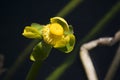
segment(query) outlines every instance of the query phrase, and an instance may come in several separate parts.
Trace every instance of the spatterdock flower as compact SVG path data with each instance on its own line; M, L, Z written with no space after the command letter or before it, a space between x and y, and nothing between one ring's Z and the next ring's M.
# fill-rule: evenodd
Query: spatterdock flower
M70 32L69 26L66 21L62 18L58 17L53 17L55 18L51 18L50 23L51 24L46 25L42 31L43 38L45 42L51 45L55 48L59 48L64 47L71 41L71 38L74 39L74 41L71 43L73 47L75 42L75 39L75 38L72 32Z
M40 25L36 23L34 23L30 26L26 26L24 30L23 35L28 38L37 38L41 40L41 42L37 45L36 46L33 50L33 54L36 54L31 56L32 60L36 60L40 58L42 59L40 60L44 60L48 55L45 55L49 53L48 52L50 52L51 48L52 47L56 48L63 52L68 53L72 51L74 47L75 41L75 36L73 35L73 31L71 26L69 26L65 20L63 18L59 17L54 17L50 19L50 23L46 25ZM49 47L49 49L47 53L46 51L41 51L44 50L43 47L45 48L47 49L47 47ZM40 51L39 50L41 50L40 53L40 54L38 52L37 54L35 53ZM35 57L39 57L37 55L38 55L39 54L39 56L40 57L35 59ZM48 46L44 47L46 45L48 45ZM44 46L43 46L43 42L44 44ZM41 57L42 55L43 57L43 58Z

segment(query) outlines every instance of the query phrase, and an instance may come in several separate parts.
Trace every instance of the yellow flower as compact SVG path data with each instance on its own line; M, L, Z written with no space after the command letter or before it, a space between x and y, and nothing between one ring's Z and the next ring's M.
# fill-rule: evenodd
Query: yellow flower
M41 60L45 60L48 56L52 48L52 47L56 48L61 51L67 53L71 52L73 50L75 42L75 36L73 35L73 31L72 26L68 25L68 24L63 18L59 17L54 17L50 19L50 23L46 25L40 25L36 23L32 23L31 26L26 26L23 33L21 34L24 36L28 38L35 38L40 39L40 41L33 49L33 51L30 57L30 58L32 61Z
M69 34L65 34L69 31L69 27L66 21L62 18L58 17L55 17L50 19L51 21L50 20L51 23L45 26L42 31L43 38L45 42L51 45L55 48L63 47L67 45L69 43L70 39L71 38L67 35Z

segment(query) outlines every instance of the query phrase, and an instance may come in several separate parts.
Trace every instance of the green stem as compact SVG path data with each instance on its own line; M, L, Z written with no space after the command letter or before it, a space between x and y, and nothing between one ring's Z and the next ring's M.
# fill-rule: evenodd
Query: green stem
M35 61L32 65L30 70L29 70L28 74L26 78L26 80L36 80L36 79L38 75L40 67L41 69L42 63L44 61Z
M45 80L59 80L60 74L61 76L68 67L69 66L73 63L75 59L72 58L75 58L76 55L75 54L73 55L68 57L67 60L56 69L54 70L56 71L52 71L54 72L50 74Z
M81 2L84 0L72 0L59 12L58 13L56 16L65 17L63 16L69 15L67 14L73 11L71 10L75 10L73 9L78 6L80 3Z
M94 35L100 32L105 26L108 22L109 22L115 17L116 13L120 11L120 1L119 1L117 2L116 3L107 14L105 14L101 20L94 26L96 27L92 27L94 28L88 33L90 35L85 36L83 41L82 39L82 42L86 42L86 40L92 39L90 38L96 36Z

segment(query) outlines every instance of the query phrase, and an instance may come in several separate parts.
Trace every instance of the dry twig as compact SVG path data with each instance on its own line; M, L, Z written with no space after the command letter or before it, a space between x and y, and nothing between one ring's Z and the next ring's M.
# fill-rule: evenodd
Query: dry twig
M118 31L115 35L114 37L106 37L91 41L82 45L80 49L80 58L82 62L86 73L89 80L98 80L98 78L93 64L89 54L89 50L90 50L98 46L99 45L109 45L109 46L113 45L117 42L120 41L120 31ZM117 66L113 66L116 67L117 69ZM116 64L119 65L119 63Z

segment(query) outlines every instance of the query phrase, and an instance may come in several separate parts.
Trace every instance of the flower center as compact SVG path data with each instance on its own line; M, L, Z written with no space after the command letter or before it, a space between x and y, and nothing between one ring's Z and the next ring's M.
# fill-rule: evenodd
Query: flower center
M43 28L42 32L43 38L45 42L54 46L57 42L63 38L64 38L64 37L63 33L64 35L63 31L64 33L62 26L60 24L54 23L52 24L47 25Z
M61 36L59 35L63 35L63 31L64 31L61 25L57 23L54 23L50 25L50 33L56 35Z

